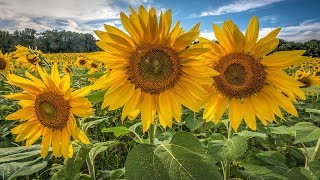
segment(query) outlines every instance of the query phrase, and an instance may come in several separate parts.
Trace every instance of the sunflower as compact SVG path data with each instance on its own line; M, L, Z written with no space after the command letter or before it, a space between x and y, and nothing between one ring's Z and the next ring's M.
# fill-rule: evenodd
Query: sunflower
M315 73L308 72L304 72L301 76L297 78L298 81L304 84L302 87L305 88L315 86L320 86L320 77L317 76L315 71Z
M94 61L91 61L89 65L91 70L92 69L98 70L100 67L98 63Z
M94 90L103 89L107 90L102 108L109 107L108 110L114 110L123 106L122 115L122 121L128 116L129 120L133 120L141 113L142 126L145 133L152 123L153 125L156 114L160 123L163 127L172 127L172 122L173 118L179 123L181 119L182 109L182 105L194 111L198 111L202 106L206 96L206 91L200 84L211 84L213 75L219 74L209 67L206 61L196 58L200 55L208 51L208 49L197 46L187 47L198 37L199 31L199 23L189 31L185 33L181 27L178 21L170 32L172 18L171 11L161 12L159 22L157 17L155 8L151 8L148 12L142 5L137 12L130 7L131 13L129 17L122 13L120 15L123 27L128 31L128 35L120 30L112 26L104 25L107 32L99 31L94 31L101 40L96 44L106 52L96 54L93 58L101 61L110 69L110 73L103 76L97 80L93 86Z
M293 65L290 65L289 68L291 69L293 69L297 66Z
M8 57L8 54L3 54L1 50L0 51L0 72L7 72L5 71L9 70L10 66L10 61Z
M16 48L17 49L14 53L12 57L16 60L16 63L23 67L27 68L32 71L36 70L36 66L41 60L41 55L42 57L44 56L42 52L39 50L32 50L26 47L19 45L17 45Z
M89 63L89 60L83 57L81 57L77 59L76 64L77 67L87 67Z
M6 95L4 97L15 100L19 100L18 104L23 108L9 115L4 119L9 120L15 120L19 119L23 123L12 129L12 134L17 134L16 141L18 142L26 140L26 148L31 145L42 136L41 151L41 156L45 157L52 144L53 154L56 157L73 157L73 150L70 138L71 136L75 139L80 141L85 144L89 143L87 136L78 127L74 115L81 117L86 117L92 115L93 112L92 105L85 97L89 92L91 87L86 87L72 92L70 85L70 79L69 75L66 75L61 78L58 71L57 62L53 66L50 76L49 74L38 65L36 67L42 80L37 78L28 72L25 74L28 79L12 74L8 74L8 83L15 85L25 90L24 92Z
M71 66L67 63L64 65L63 64L62 71L66 74L71 75L72 74L72 70Z
M203 118L209 121L213 119L217 124L224 113L228 108L228 116L233 128L236 132L243 118L250 128L256 130L256 116L265 126L269 122L273 122L275 118L274 114L282 118L284 118L279 108L280 106L286 111L294 116L298 116L296 109L292 103L296 98L305 99L305 94L299 87L304 85L291 77L280 69L287 68L291 65L297 65L310 60L301 56L306 51L283 51L270 54L277 46L280 41L276 37L280 30L280 28L275 29L265 37L258 41L259 25L257 17L254 16L249 23L248 28L244 35L231 20L224 22L221 28L214 24L213 29L219 44L200 38L200 40L207 42L206 46L210 46L212 50L204 56L212 61L212 67L220 73L218 76L213 77L214 82L210 89L207 104L204 111Z

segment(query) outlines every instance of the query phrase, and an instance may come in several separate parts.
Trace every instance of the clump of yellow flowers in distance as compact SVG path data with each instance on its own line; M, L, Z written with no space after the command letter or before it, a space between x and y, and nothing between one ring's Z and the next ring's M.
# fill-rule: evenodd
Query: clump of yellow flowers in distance
M313 87L316 86L320 86L320 58L312 58L312 60L308 62L297 65L292 65L288 68L286 70L287 73L291 76L298 80L300 82L304 84L302 87L303 88Z

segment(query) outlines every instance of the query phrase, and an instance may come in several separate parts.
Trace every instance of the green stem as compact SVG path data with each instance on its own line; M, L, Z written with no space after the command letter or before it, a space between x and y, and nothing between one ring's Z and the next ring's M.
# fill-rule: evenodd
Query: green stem
M95 163L91 161L89 157L87 157L86 160L87 165L89 172L89 176L94 180L96 179L95 174L95 168L93 163Z
M229 179L230 175L230 173L231 161L226 161L222 162L223 164L223 168L224 168L223 172L224 180L225 180ZM227 139L228 140L230 140L232 138L233 134L233 131L230 120L229 123L227 127L228 132Z
M138 139L140 143L143 143L143 141L139 135L134 131L131 132L138 138Z
M311 158L311 162L313 160L317 160L320 154L320 139L318 139L314 152Z
M228 137L227 137L229 141L232 137L233 135L233 130L231 124L231 122L229 122L228 131Z
M11 84L7 83L10 87L13 92L15 92L15 90L13 86ZM8 81L7 77L2 73L0 73L0 75L5 79L3 80L7 80Z
M149 137L149 143L153 145L154 145L154 143L157 127L157 120L156 118L154 124L151 124L151 125L148 131Z

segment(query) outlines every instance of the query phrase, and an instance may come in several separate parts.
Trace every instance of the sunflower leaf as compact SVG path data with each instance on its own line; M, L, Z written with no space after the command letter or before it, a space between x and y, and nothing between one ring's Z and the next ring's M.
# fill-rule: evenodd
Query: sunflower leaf
M95 92L94 92L87 96L88 100L92 103L96 103L101 102L104 100L104 96L106 92L107 91L97 91Z
M190 133L184 132L177 132L172 138L171 142L168 144L153 145L149 144L140 144L133 148L129 154L125 163L126 173L126 178L130 180L131 179L171 179L222 179L213 160L206 152L200 141Z
M314 141L319 139L320 137L320 128L316 127L316 126L309 122L301 122L296 124L295 123L294 127L296 130L296 135L295 139L294 144L308 142Z
M240 156L244 154L247 148L247 141L245 137L238 135L237 135L228 140L215 140L209 141L208 146L208 152L215 161L222 161L233 160Z
M104 128L100 131L105 132L113 132L116 137L118 137L122 135L128 134L128 133L132 132L131 130L123 126L118 126L116 127Z
M39 171L47 166L47 161L39 157L40 151L40 145L33 145L28 148L24 147L25 146L16 147L0 148L0 177L2 176L3 179L12 179L19 176L23 176L32 174Z
M47 161L45 161L40 157L34 160L22 162L14 162L4 163L0 165L0 178L2 175L3 179L7 179L9 180L19 176L24 176L32 174L39 171L47 166Z
M201 127L205 122L205 120L200 120L194 117L193 114L192 115L188 115L185 119L186 126L192 131L194 131Z
M309 167L312 173L319 179L320 179L320 162L319 160L317 161L313 161L309 162Z
M308 112L320 114L320 110L316 109L313 109L307 108L306 107L305 112Z

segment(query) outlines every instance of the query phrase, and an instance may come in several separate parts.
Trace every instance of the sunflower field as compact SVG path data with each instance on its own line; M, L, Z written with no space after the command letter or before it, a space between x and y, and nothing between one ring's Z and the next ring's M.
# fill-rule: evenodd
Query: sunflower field
M279 43L278 35L282 28L274 30L259 40L259 22L257 17L252 17L245 32L241 32L236 24L231 20L227 20L220 26L212 24L217 43L198 36L200 23L188 30L183 29L179 22L173 23L171 10L157 12L155 8L146 9L142 5L137 9L130 8L131 14L119 14L125 32L111 25L105 25L105 31L94 31L100 40L96 42L102 51L87 53L58 53L46 54L33 47L16 46L16 50L9 53L0 53L0 175L1 179L49 179L58 180L91 179L167 180L260 179L320 179L320 59L304 56L305 50L275 51Z

